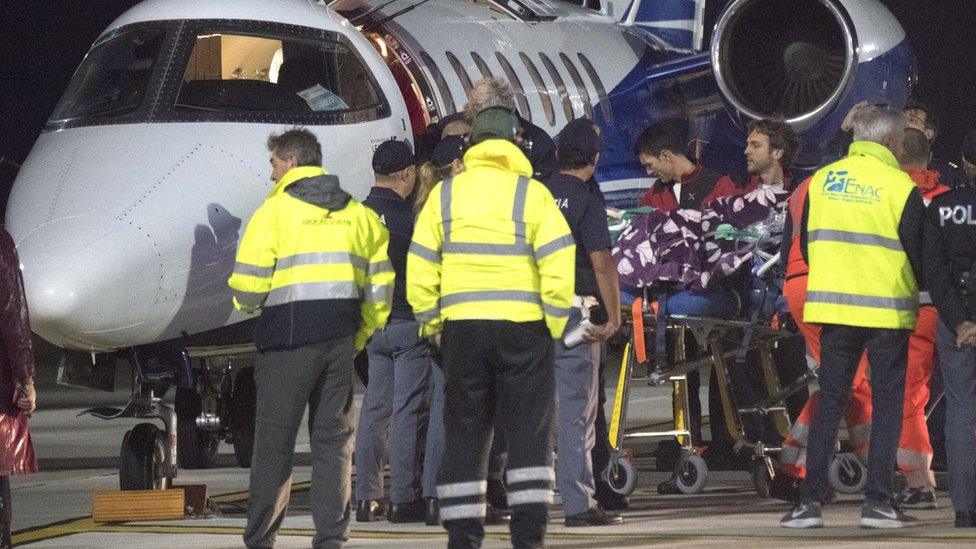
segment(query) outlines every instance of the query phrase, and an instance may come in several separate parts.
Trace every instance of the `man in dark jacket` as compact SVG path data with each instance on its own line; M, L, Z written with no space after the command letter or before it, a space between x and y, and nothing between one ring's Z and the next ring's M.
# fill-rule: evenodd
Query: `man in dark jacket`
M940 320L936 335L936 343L947 399L946 434L950 495L956 513L955 527L976 527L976 436L976 394L973 389L976 383L976 279L976 190L971 186L964 186L942 194L933 199L927 211L927 222L924 228L924 271L932 299L939 313Z
M372 163L376 182L363 204L375 211L390 233L388 253L396 274L392 308L388 323L374 334L367 347L370 379L360 411L356 440L356 472L357 522L370 522L380 517L383 494L383 469L388 457L390 466L390 523L417 522L424 520L424 507L420 492L420 459L428 414L426 399L430 377L431 359L426 342L419 338L419 328L406 297L406 257L413 231L414 217L411 196L416 180L414 156L409 144L403 141L391 140L381 144L374 153Z

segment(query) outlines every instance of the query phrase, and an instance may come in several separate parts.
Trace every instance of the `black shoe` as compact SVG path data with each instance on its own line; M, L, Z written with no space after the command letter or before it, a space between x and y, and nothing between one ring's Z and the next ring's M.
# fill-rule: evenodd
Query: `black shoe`
M608 511L623 511L629 509L629 502L627 497L616 492L611 489L609 484L604 481L597 481L595 484L595 498L599 506Z
M969 528L976 527L976 511L971 511L965 512L955 511L955 519L954 526L957 528Z
M618 524L623 522L622 517L618 514L605 511L598 505L582 513L568 516L565 517L565 526L570 527L603 526Z
M658 494L663 495L671 495L682 494L681 490L677 487L676 478L673 476L667 480L661 483L657 486L657 490Z
M427 526L437 526L439 523L439 502L438 498L428 497L424 498L425 504L425 517L424 521Z
M770 497L792 503L796 504L800 501L799 480L782 473L777 473L770 484Z
M823 527L822 512L822 507L820 503L816 502L800 502L792 510L781 519L780 527L797 529L816 528Z
M900 528L917 525L918 519L903 513L895 507L889 504L879 504L872 502L866 501L862 508L860 524L862 528L872 528L879 529Z
M362 500L357 503L356 518L356 522L375 522L383 519L385 515L385 509L380 501L372 500Z
M485 524L492 525L508 524L511 520L512 516L511 510L507 509L500 509L490 504L487 504L486 511Z
M423 500L418 500L413 502L401 503L391 503L388 521L392 523L416 523L425 521L425 504Z
M896 505L901 508L914 509L937 509L938 507L936 495L933 489L925 488L909 489L902 493L898 496Z

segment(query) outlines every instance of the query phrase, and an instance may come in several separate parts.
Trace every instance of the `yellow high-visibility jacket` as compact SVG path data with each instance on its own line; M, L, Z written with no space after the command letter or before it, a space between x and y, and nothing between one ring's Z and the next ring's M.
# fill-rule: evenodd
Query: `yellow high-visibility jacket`
M553 338L561 337L567 322L574 294L575 244L565 219L547 188L532 178L532 165L518 147L508 141L491 139L471 147L464 156L465 172L434 187L416 222L407 262L407 297L421 326L421 336L438 334L444 320L459 319L504 320L519 322L544 320Z
M808 193L807 243L809 260L809 276L803 321L873 328L914 329L917 314L918 292L916 280L898 231L907 200L916 187L910 177L900 169L894 154L878 143L860 141L852 143L849 156L821 169L812 177Z
M250 220L239 247L235 267L228 283L233 290L235 307L250 314L262 308L254 340L260 349L286 348L356 334L356 348L361 349L375 330L385 324L390 312L395 273L387 255L388 233L376 214L340 189L337 178L316 167L299 167L288 171Z

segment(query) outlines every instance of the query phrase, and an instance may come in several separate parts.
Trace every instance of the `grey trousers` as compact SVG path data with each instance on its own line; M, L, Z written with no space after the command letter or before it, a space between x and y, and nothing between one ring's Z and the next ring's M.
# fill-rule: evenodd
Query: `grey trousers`
M595 421L597 412L599 381L600 344L584 342L568 349L561 340L556 340L554 347L555 377L557 406L556 411L557 462L556 467L557 484L561 494L564 511L567 516L582 513L597 504L594 498L595 488L591 451L595 444ZM581 314L578 308L573 308L566 329L567 334L581 323Z
M943 377L947 403L945 431L949 479L949 490L954 509L961 512L971 512L976 510L976 371L976 349L969 347L960 348L955 345L956 336L953 330L940 321L937 328L936 340L939 363Z
M441 366L432 363L431 372L430 410L422 476L423 494L424 498L437 498L437 475L444 451L444 423L443 419L445 392L444 374Z
M294 449L297 434L306 406L309 406L309 429L312 457L312 477L309 498L316 534L312 544L316 548L339 548L348 538L350 511L351 438L353 430L352 405L354 335L292 349L269 351L258 354L255 366L257 398L255 440L250 477L250 495L244 541L248 547L271 548L289 502Z
M355 444L356 500L381 500L384 494L383 469L388 457L390 466L390 501L394 503L408 503L421 499L421 471L427 429L429 384L432 363L428 349L418 334L418 322L392 318L384 329L376 332L367 347L369 359L369 381L360 412Z

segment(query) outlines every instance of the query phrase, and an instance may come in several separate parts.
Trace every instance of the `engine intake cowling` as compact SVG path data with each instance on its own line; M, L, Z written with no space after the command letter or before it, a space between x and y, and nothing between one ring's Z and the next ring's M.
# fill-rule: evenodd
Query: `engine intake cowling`
M711 56L716 79L722 93L732 106L747 116L755 119L772 116L783 118L799 130L808 128L820 120L844 98L854 80L859 60L858 30L846 6L833 0L735 0L726 10L715 27L712 43Z

